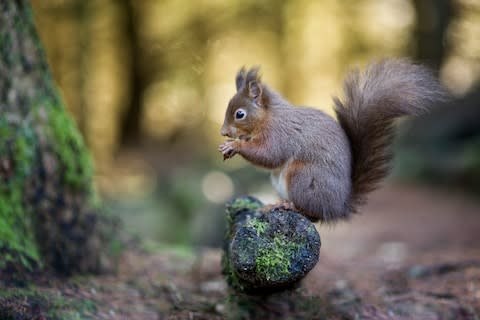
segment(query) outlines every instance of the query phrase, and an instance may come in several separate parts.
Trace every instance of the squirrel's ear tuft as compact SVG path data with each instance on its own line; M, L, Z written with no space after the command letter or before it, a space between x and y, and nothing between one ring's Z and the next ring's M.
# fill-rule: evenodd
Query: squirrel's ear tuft
M259 66L256 66L252 68L246 73L245 79L247 84L248 83L254 81L258 82L259 83L261 82L261 78L259 74L260 68Z
M251 99L252 98L260 107L262 104L262 95L263 91L259 74L259 67L255 67L255 68L250 69L246 75L246 81L248 88L248 93Z
M244 66L238 71L238 72L235 79L237 92L238 91L245 85L246 79L246 70Z

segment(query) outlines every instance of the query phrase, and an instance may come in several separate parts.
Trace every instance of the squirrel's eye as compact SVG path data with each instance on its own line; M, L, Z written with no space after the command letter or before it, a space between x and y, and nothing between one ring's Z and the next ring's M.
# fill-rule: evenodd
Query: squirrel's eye
M245 118L247 113L246 112L246 111L242 109L238 109L235 113L235 118L236 120L240 120Z

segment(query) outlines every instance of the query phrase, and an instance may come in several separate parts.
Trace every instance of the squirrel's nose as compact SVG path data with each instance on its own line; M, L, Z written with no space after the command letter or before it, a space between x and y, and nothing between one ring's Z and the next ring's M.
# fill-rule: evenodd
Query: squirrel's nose
M222 126L221 131L221 135L224 136L228 136L229 134L229 133L226 127L224 126Z

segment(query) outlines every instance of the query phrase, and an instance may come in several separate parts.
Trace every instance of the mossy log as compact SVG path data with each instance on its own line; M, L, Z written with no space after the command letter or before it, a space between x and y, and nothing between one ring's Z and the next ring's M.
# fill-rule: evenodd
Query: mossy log
M234 290L245 293L263 293L277 291L293 287L317 264L321 244L319 235L314 225L302 215L294 211L276 208L266 212L262 211L263 203L252 197L238 198L227 204L227 233L224 241L223 270L229 284Z
M113 232L110 221L102 214L93 184L93 167L89 153L74 123L65 112L63 104L50 73L45 56L35 29L31 8L27 0L0 1L0 199L0 271L7 275L22 273L48 267L65 274L81 271L100 271L108 266L108 252Z

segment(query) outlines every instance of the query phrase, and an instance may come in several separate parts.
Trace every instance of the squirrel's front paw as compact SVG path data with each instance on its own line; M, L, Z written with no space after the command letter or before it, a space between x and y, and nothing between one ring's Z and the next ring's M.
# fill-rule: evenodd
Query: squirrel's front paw
M218 150L223 154L224 160L231 158L237 154L236 145L236 141L234 140L228 140L230 141L226 141L219 146Z

